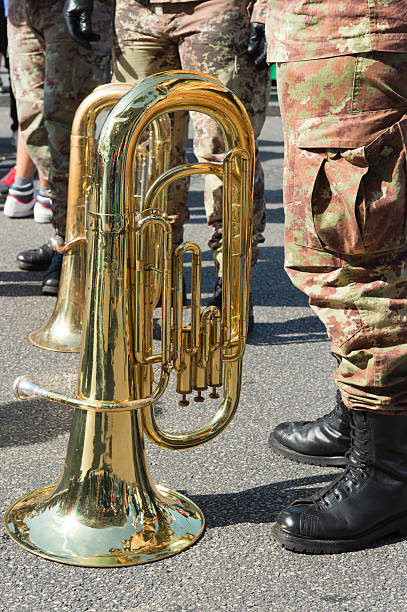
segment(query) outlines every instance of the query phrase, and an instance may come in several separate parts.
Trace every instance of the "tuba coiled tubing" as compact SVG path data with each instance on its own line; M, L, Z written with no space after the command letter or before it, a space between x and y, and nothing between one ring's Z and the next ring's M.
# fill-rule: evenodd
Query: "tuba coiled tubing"
M77 394L72 397L40 388L26 375L15 381L15 393L21 400L39 396L75 407L64 470L58 483L27 495L9 507L5 519L7 531L22 546L35 554L68 564L105 567L146 563L173 555L194 543L204 531L204 515L192 501L176 492L154 484L150 476L144 448L144 433L157 445L172 449L192 447L211 440L227 426L236 411L239 399L247 325L251 240L251 209L254 161L254 141L249 119L240 101L216 79L202 74L179 71L150 76L120 99L103 125L95 158L87 216L87 254L85 303ZM165 211L165 190L174 179L198 173L214 173L223 178L224 247L222 312L213 306L200 311L200 252L197 246L186 242L173 253L171 225ZM207 163L187 164L165 171L146 191L141 211L134 211L134 163L142 135L148 126L164 114L179 110L193 110L211 115L223 129L227 154L223 164ZM177 434L163 432L155 418L153 403L163 394L172 370L177 374L177 389L185 406L189 392L197 391L196 401L203 401L202 391L212 386L211 398L218 397L217 388L222 386L222 397L212 420L193 431ZM182 294L184 253L192 252L191 324L183 324ZM160 350L155 353L152 340L153 312L158 292L161 296L162 322ZM159 368L159 381L154 379L153 367Z

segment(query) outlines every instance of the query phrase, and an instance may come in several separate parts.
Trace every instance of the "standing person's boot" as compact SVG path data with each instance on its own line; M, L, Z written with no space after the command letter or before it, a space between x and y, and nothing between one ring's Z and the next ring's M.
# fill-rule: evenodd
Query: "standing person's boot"
M284 547L297 552L318 553L335 553L365 548L383 537L393 535L407 535L407 416L393 416L361 411L351 411L351 446L345 471L330 485L311 497L294 502L278 515L273 530L274 536Z
M208 304L211 306L216 306L221 312L222 308L222 278L218 277L215 284L213 296ZM251 291L249 294L249 303L248 324L247 334L252 332L254 328L254 314L253 301Z
M285 422L278 425L271 433L269 439L270 448L286 458L302 463L314 465L343 467L347 464L346 455L350 446L350 418L349 411L341 400L339 389L336 396L336 406L331 412L313 421Z
M43 281L42 288L42 294L47 295L57 296L58 292L60 278L61 274L63 255L55 251L50 265L45 274Z
M17 264L20 269L32 271L46 270L50 266L54 252L47 244L44 244L36 249L32 249L25 251L19 253L16 258Z

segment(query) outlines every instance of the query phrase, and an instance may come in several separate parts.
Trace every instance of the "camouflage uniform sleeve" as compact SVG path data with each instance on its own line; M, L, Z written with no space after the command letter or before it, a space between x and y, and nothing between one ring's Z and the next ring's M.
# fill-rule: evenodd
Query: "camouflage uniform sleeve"
M252 5L251 21L254 22L265 23L266 18L267 4L267 0L253 0Z

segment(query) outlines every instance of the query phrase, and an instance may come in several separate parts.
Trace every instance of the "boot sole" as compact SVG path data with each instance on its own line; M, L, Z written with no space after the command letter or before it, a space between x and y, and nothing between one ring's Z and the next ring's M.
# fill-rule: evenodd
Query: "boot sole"
M270 448L286 458L296 462L301 463L326 467L346 467L346 460L345 456L316 456L303 454L295 451L283 445L274 437L273 433L271 433L268 442Z
M276 540L285 548L293 552L311 554L331 554L340 553L363 549L375 543L380 539L392 535L407 536L407 515L405 514L380 524L357 538L337 540L321 540L303 537L291 534L281 528L278 524L274 524L272 528L272 532Z

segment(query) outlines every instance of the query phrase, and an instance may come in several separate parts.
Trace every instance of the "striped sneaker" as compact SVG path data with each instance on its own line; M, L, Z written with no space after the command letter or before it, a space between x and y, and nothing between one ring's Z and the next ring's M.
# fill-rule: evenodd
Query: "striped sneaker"
M40 191L37 194L37 195L34 207L34 221L38 223L51 223L52 219L51 201L49 197Z
M14 184L9 188L8 195L5 202L4 209L4 214L9 217L16 218L29 217L33 215L33 209L35 200L34 195L34 187L32 181L21 187Z

